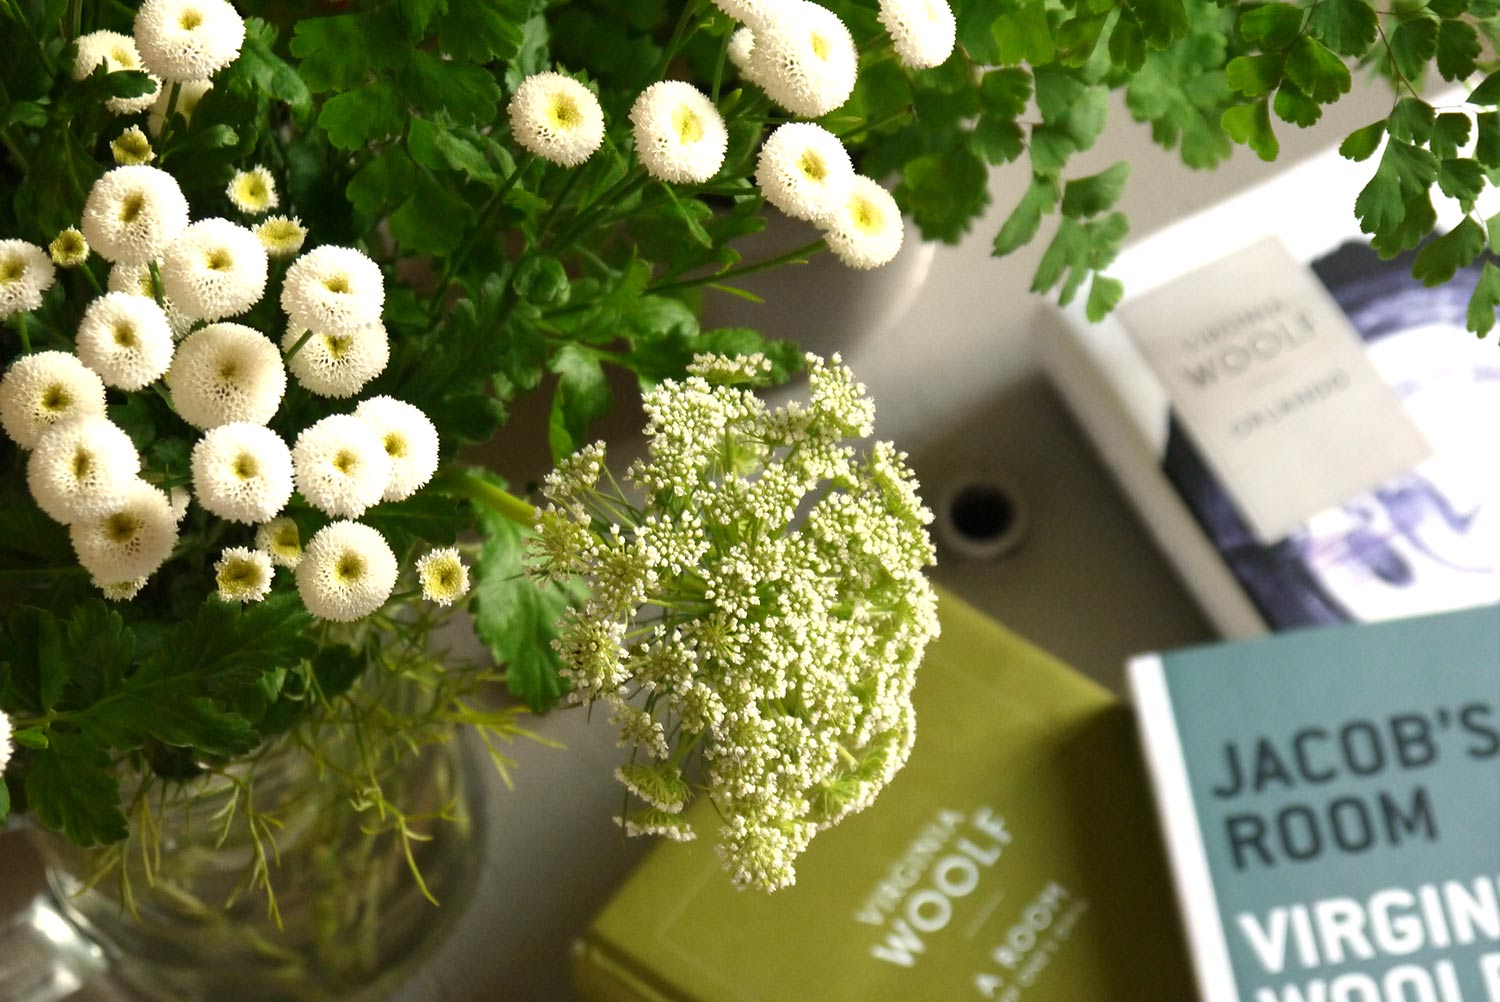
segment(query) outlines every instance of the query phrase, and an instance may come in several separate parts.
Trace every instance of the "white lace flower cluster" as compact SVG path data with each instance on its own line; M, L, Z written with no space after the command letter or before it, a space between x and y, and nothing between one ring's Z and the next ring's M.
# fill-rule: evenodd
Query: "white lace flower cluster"
M934 594L922 571L935 559L926 528L932 518L900 453L884 442L861 454L849 442L872 432L874 407L836 355L830 363L809 355L810 401L770 411L745 385L770 368L763 359L698 358L684 381L667 381L646 396L650 456L632 466L627 479L647 499L641 508L602 483L603 446L581 450L550 475L528 562L536 576L584 575L591 585L588 604L565 619L557 646L577 700L606 702L635 760L616 774L642 805L618 820L629 832L685 839L695 834L681 812L694 793L682 771L689 755L702 753L708 792L724 821L718 847L737 885L776 889L794 882L794 861L816 832L867 806L907 758L915 734L910 692L926 643L938 633Z

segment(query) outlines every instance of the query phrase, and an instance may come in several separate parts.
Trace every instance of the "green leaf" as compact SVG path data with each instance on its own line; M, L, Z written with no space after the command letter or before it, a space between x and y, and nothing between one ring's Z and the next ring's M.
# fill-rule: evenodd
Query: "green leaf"
M1103 320L1118 304L1123 295L1124 289L1123 283L1116 279L1096 273L1092 280L1086 304L1086 315L1089 322L1097 323Z
M301 115L311 109L311 93L301 74L274 52L275 30L259 18L246 18L246 35L240 55L233 65L233 71L241 75L252 84L254 89L288 105Z
M1113 208L1122 193L1130 172L1129 162L1121 161L1102 172L1086 177L1069 180L1065 185L1061 208L1063 215L1074 218L1084 218L1100 214Z
M1350 71L1334 52L1309 35L1302 35L1293 45L1287 58L1285 69L1287 76L1305 93L1320 104L1330 104L1350 90L1352 83Z
M1045 251L1034 276L1031 291L1046 292L1055 287L1059 287L1058 303L1065 306L1069 303L1090 270L1091 246L1088 233L1083 225L1072 219L1063 217L1057 232Z
M1240 35L1247 41L1264 50L1281 49L1289 45L1301 32L1304 10L1290 3L1275 2L1253 7L1240 7L1239 26Z
M81 847L119 842L127 837L128 825L120 804L120 791L113 758L105 747L88 735L57 731L52 734L47 750L33 754L24 778L28 806L47 827L65 834L71 842Z
M541 306L560 306L568 302L571 286L565 268L557 258L545 254L535 253L524 258L519 264L512 284L517 294L523 299Z
M1440 75L1446 80L1461 80L1475 72L1482 49L1477 30L1468 22L1456 20L1443 20L1440 26L1437 43L1437 64Z
M1334 51L1345 56L1363 56L1376 40L1378 29L1378 18L1370 3L1365 0L1322 0L1312 5L1308 25L1310 33Z
M1031 76L1025 69L996 69L985 73L980 82L979 97L985 113L1005 119L1014 119L1024 113L1032 91Z
M1369 158L1378 148L1384 136L1386 127L1386 121L1382 120L1356 130L1347 136L1339 148L1340 155L1348 159L1358 162Z
M1248 97L1259 97L1270 93L1280 83L1284 70L1284 60L1279 54L1267 53L1250 56L1240 56L1231 60L1225 67L1226 79L1231 89Z
M1468 144L1471 128L1469 117L1462 113L1452 112L1437 116L1428 146L1436 157L1443 159L1456 157L1460 149Z
M48 611L28 606L15 606L10 612L4 633L0 635L0 666L8 663L9 671L0 676L6 683L5 703L9 706L26 708L38 713L49 712L56 704L69 678L68 664L63 655L62 634L56 619Z
M314 91L347 91L365 82L373 71L393 67L403 60L410 47L399 20L382 11L317 18L305 18L297 21L289 46L292 54L302 61L297 69L307 86Z
M1413 264L1412 275L1430 288L1449 281L1459 269L1472 263L1485 248L1486 236L1484 228L1471 217L1466 217L1457 227L1430 243L1421 250Z
M1139 22L1147 44L1152 48L1165 48L1186 35L1190 26L1186 7L1182 0L1127 0L1129 8Z
M1390 53L1398 72L1406 79L1414 83L1420 81L1424 73L1426 65L1436 54L1438 41L1439 21L1427 16L1418 14L1403 19L1390 35Z
M1315 124L1321 116L1322 108L1320 104L1308 96L1289 79L1279 87L1273 99L1273 108L1277 116L1287 122L1305 128Z
M895 196L911 215L925 238L956 243L988 202L988 170L983 160L966 148L959 148L943 154L929 154L910 160L905 166Z
M1467 329L1481 336L1487 334L1495 325L1497 307L1500 307L1500 270L1491 261L1485 261L1478 281L1469 301L1467 312Z
M390 147L374 157L353 176L344 193L358 212L372 219L387 215L392 208L409 195L417 172L411 158L400 147Z
M72 669L72 681L76 691L70 693L69 702L89 706L117 688L127 673L134 659L136 646L134 634L124 626L123 617L99 599L92 598L75 607L72 615L63 625L63 654Z
M339 149L354 150L361 148L371 141L400 133L405 127L407 116L394 85L383 80L334 95L325 102L317 122L327 133L330 142Z
M1371 237L1370 245L1384 259L1389 259L1418 246L1429 236L1438 221L1429 189L1424 188L1412 194L1403 204L1401 222L1391 230Z
M485 2L462 2L450 4L450 8L437 22L439 40L443 51L457 59L478 63L505 62L517 54L523 41L523 28L530 14L530 0L485 0Z
M1431 105L1419 99L1407 97L1398 101L1388 120L1388 130L1392 137L1405 142L1420 145L1427 142L1436 120L1436 113Z
M991 24L991 33L996 44L999 57L996 61L1003 66L1014 66L1024 62L1036 66L1050 63L1054 58L1055 50L1045 4L1031 0L1031 2L1018 3L1008 11L997 16Z
M447 499L424 490L401 501L382 503L368 510L361 521L382 533L398 556L410 552L412 548L421 545L433 547L452 546L465 525L465 515Z
M1473 156L1488 169L1500 168L1500 112L1487 112L1477 114L1475 118L1476 136Z
M418 51L412 53L400 74L400 88L404 97L414 105L433 115L444 110L455 124L462 127L488 124L495 118L496 107L502 96L500 88L493 75L482 67L466 63L440 59L432 53Z
M1406 214L1407 201L1424 192L1436 178L1438 163L1431 153L1393 138L1387 144L1375 174L1356 198L1355 212L1361 223L1362 232L1390 237L1400 227Z
M585 347L567 343L555 353L549 368L560 377L553 399L549 424L549 440L554 458L560 460L584 444L588 425L608 412L613 401L613 396L597 354Z
M1470 105L1493 106L1500 102L1500 70L1490 74L1472 91L1467 100Z
M997 118L986 113L981 115L970 137L970 148L992 166L1014 161L1025 149L1024 132L1016 122L1010 119Z
M1452 158L1442 160L1437 178L1438 187L1445 195L1458 201L1465 212L1471 211L1485 185L1485 177L1483 168L1476 160L1465 158Z
M662 187L676 215L683 223L694 241L704 247L712 248L714 244L712 239L693 211L689 210L673 189L673 184L663 182ZM695 199L690 199L687 201L696 207L697 213L707 217L711 213L707 206Z
M1279 153L1279 145L1271 126L1268 100L1264 98L1255 103L1235 106L1224 111L1221 117L1221 125L1234 141L1250 146L1263 161L1274 161Z
M458 247L471 220L471 210L466 202L436 180L430 172L418 169L411 195L389 218L391 236L408 252L447 255Z
M414 36L423 37L433 18L445 12L448 6L449 0L397 0L397 4L409 32Z
M1133 73L1141 69L1146 60L1147 52L1145 40L1138 21L1128 10L1122 10L1110 35L1108 46L1111 62Z
M434 171L449 169L459 171L471 179L495 188L500 185L500 178L491 168L483 151L473 143L449 130L445 125L415 116L410 121L408 128L407 147L414 161Z
M995 239L992 254L997 257L1005 256L1032 240L1038 231L1042 217L1051 212L1058 202L1058 184L1052 177L1039 175L1034 177L1020 201L1000 229Z

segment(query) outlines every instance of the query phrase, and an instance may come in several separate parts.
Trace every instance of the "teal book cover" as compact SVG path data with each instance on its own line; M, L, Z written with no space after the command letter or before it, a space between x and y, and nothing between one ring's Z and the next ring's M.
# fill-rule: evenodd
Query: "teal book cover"
M1131 685L1203 1002L1500 1002L1500 605L1413 619L1298 631L1263 639L1139 657L1130 664Z

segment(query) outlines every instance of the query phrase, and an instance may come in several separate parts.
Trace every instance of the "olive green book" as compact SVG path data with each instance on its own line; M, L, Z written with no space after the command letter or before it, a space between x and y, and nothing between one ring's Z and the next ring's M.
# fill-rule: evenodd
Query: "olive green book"
M575 985L588 1002L871 1002L975 999L1008 1002L1088 1002L1113 999L1176 1002L1192 998L1192 982L1131 717L1111 693L946 594L941 603L942 637L930 647L915 689L919 734L910 760L872 807L819 835L799 862L796 886L770 895L733 889L709 838L655 848L575 945ZM694 818L705 834L717 828L711 804L701 803Z

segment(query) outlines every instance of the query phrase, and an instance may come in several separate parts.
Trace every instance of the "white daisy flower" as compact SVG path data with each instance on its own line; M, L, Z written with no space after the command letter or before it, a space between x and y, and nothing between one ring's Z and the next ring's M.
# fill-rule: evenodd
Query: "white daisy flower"
M358 620L380 608L390 596L398 575L397 561L384 537L373 528L349 521L336 521L319 530L309 542L295 571L298 591L307 609L318 618L339 622Z
M191 458L192 484L199 502L207 511L223 519L248 524L263 523L273 518L285 507L293 492L293 466L290 450L277 434L264 426L242 422L234 422L211 429L194 446Z
M273 215L255 226L253 231L272 258L283 258L295 255L302 247L307 235L307 229L300 223L300 218L293 216Z
M155 291L148 263L133 264L117 263L112 265L107 277L106 287L109 291L134 294L155 300ZM178 308L169 297L163 296L160 304L167 318L174 340L180 340L191 331L194 319Z
M123 501L101 514L73 522L69 528L72 544L81 564L96 581L108 583L132 581L152 575L166 560L177 543L178 531L169 500L164 492L144 481L136 480L128 487Z
M855 175L849 155L839 139L822 127L812 123L789 123L778 127L764 142L758 158L756 180L766 200L792 218L817 221L835 212L846 196Z
M849 30L835 14L810 0L790 0L796 7L789 17L772 19L763 26L755 26L755 44L750 56L755 81L777 105L796 115L808 118L821 117L844 104L852 93L858 73L858 53Z
M38 506L53 520L66 525L82 519L96 517L121 504L138 479L140 460L134 444L127 434L103 416L88 416L53 426L42 435L28 459L27 484Z
M268 273L268 258L265 248L250 230L222 218L209 218L192 223L168 246L163 256L160 272L165 293L183 313L200 319L214 321L246 312L264 296Z
M154 299L129 292L110 292L92 301L86 309L75 336L79 360L100 375L106 385L129 391L140 390L165 374L171 363L174 349L173 332L166 314Z
M190 122L193 112L205 94L212 89L212 81L204 79L178 83L178 96L173 115L182 117L185 122ZM159 136L165 123L167 108L170 101L170 87L162 87L150 109L147 120L147 129L152 136Z
M705 182L717 174L724 161L728 138L723 118L708 96L689 84L681 81L662 81L653 84L638 96L630 112L636 148L642 164L651 177L664 182L694 184Z
M899 60L908 68L917 69L933 68L945 62L952 52L956 41L956 19L946 0L880 0L879 21L888 31Z
M279 198L273 176L264 166L258 165L247 171L243 170L236 173L227 188L226 193L237 209L248 215L257 215L279 207Z
M8 239L0 241L0 320L17 313L33 311L41 306L44 293L54 284L56 271L52 261L45 250L26 241Z
M178 347L166 379L178 414L195 427L206 429L233 422L264 424L275 414L286 389L286 373L275 345L259 332L237 323L212 324L190 334Z
M82 220L82 229L92 249L109 261L144 264L159 257L189 223L189 206L175 179L160 169L147 166L121 166L107 172L93 186L86 200Z
M91 75L102 63L108 74L123 71L146 71L133 38L117 32L102 30L80 35L77 40L78 51L73 66L74 80L82 80ZM106 100L104 107L113 114L122 115L136 114L147 109L155 100L160 89L160 79L149 73L154 87L148 93L132 98L112 97Z
M850 190L833 215L823 221L828 246L842 262L856 269L868 269L882 266L894 258L902 246L904 228L899 209L890 193L870 178L856 175Z
M303 255L291 264L285 276L280 304L296 328L336 334L353 333L379 322L384 300L383 277L378 265L366 255L355 249L332 246L321 246Z
M545 160L566 167L575 167L585 162L601 145L605 129L602 109L597 98L586 86L557 72L541 72L526 78L517 88L508 105L508 111L512 134L521 146Z
M789 0L713 0L714 6L731 18L756 30L765 25L784 20L792 15L793 5Z
M105 412L105 387L99 376L72 354L59 351L42 351L23 356L15 361L0 383L0 425L11 439L24 449L32 449L46 429L62 421L85 416L102 416Z
M431 551L416 562L416 570L425 598L443 606L449 606L468 593L470 586L468 569L461 559L457 548L450 547Z
M755 45L755 39L753 29L741 26L731 37L727 53L727 58L745 80L758 85L759 82L755 74L752 57Z
M86 239L80 230L74 227L68 227L60 232L48 247L49 257L56 266L66 268L76 267L86 261L90 252Z
M383 324L378 322L354 332L339 334L313 334L287 362L288 367L301 386L314 394L325 397L346 398L358 393L368 382L383 372L389 360L390 352L387 331ZM283 352L289 352L307 332L294 326L288 329L281 342Z
M4 712L0 710L0 774L3 774L12 754L12 745L11 736L13 728L9 718Z
M262 600L271 592L274 570L270 556L262 551L245 547L230 547L223 550L219 559L215 564L215 580L218 598L225 602L257 602Z
M398 501L410 496L430 481L437 468L439 457L439 435L431 420L418 407L387 396L377 396L360 402L353 415L371 427L378 436L391 463L389 478L382 498L386 501Z
M145 67L165 81L181 83L206 79L238 58L245 37L245 24L232 5L224 0L144 0L136 14L133 33Z
M255 544L257 549L267 552L275 565L295 569L302 557L303 550L301 545L298 527L294 520L288 517L278 517L259 526L256 533Z
M185 487L180 485L171 488L168 492L169 503L170 503L174 521L180 525L188 512L192 497L191 492Z
M112 141L110 147L112 156L117 165L128 166L149 164L156 156L149 139L139 126L131 126Z
M392 464L381 438L372 425L352 415L334 415L314 423L299 434L292 451L296 488L312 507L332 516L359 517L368 508L380 502L386 490Z
M132 600L148 582L149 576L142 576L132 580L110 583L104 583L96 579L91 580L95 587L99 588L103 596L106 600L118 602Z

